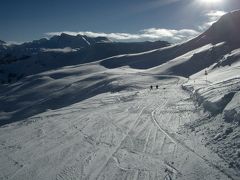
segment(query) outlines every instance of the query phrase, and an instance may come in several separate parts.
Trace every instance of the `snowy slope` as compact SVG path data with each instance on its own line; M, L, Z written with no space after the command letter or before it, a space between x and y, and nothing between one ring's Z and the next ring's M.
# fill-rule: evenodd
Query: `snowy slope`
M74 48L75 46L71 45L71 39L77 39L81 36L71 36L69 41L65 40L58 41L55 41L63 45L56 44L50 48L49 44L51 45L52 40L43 40L35 41L18 46L14 45L2 50L2 55L0 52L0 84L15 82L24 77L30 75L66 66L81 64L95 61L111 56L130 53L135 53L159 48L164 47L169 45L169 43L163 41L149 42L124 43L116 42L106 42L100 37L92 39L92 40L86 37L84 41L88 39L87 41L93 43L85 47ZM52 38L57 39L62 39L63 35L54 37ZM45 44L40 42L46 42ZM44 45L47 44L48 46Z
M204 33L198 37L198 40L201 41L208 41L215 44L221 42L225 41L227 42L231 42L232 47L233 46L237 45L238 47L240 40L239 34L240 24L240 10L236 10L236 11L231 12L224 15L215 23Z
M240 154L239 150L240 144L239 145L240 140L239 136L240 132L240 98L239 94L240 90L240 49L237 49L226 55L218 62L214 64L207 69L208 74L206 78L204 70L191 76L188 82L183 85L184 88L189 90L192 94L194 99L202 106L207 113L210 113L207 121L200 120L200 121L193 122L189 125L196 131L201 130L205 136L205 142L209 148L216 152L224 159L229 163L229 166L238 169L240 168Z
M189 82L185 84L185 87L189 89L196 94L196 97L200 104L201 103L206 104L206 106L212 106L207 108L209 110L214 114L215 113L221 112L234 95L236 92L240 91L240 82L239 84L240 78L240 49L237 49L226 55L219 61L208 68L207 71L208 73L206 77L205 73L205 69L191 76ZM227 100L223 97L229 97L229 101L224 101ZM223 100L225 103L223 104Z
M218 21L211 26L208 30L197 37L184 43L165 48L162 48L157 50L144 53L135 54L109 58L102 61L100 64L108 68L115 68L123 66L128 66L139 69L157 68L156 66L160 66L159 69L159 73L164 74L176 74L187 77L205 68L218 61L223 56L240 47L240 41L239 37L240 25L239 18L240 20L240 10L233 12L231 12L225 15ZM162 66L163 64L168 62L172 60L176 61L178 58L179 62L181 56L188 56L188 59L184 58L181 62L166 64L166 66ZM195 54L196 49L201 48L208 45L212 45L212 48L205 49L201 52L197 51ZM192 57L190 54L192 50Z
M123 91L114 93L104 93L64 108L60 109L52 110L39 114L19 123L14 123L4 127L0 130L1 152L0 160L1 176L4 179L85 179L148 179L152 178L163 179L178 179L187 180L196 179L200 176L204 179L231 179L238 176L225 166L223 161L209 151L200 143L199 136L189 137L175 133L183 124L194 120L199 117L195 110L194 104L189 99L189 95L181 90L180 84L185 80L181 78L155 76L144 74L139 74L136 78L136 72L125 76L126 72L122 71L121 76L124 80L115 82L123 86L130 86L131 81L135 81L134 88ZM161 90L155 90L151 92L144 88L151 82L161 84Z
M96 43L92 46L89 39L82 39L87 45L84 49L86 59L79 59L83 51L75 48L55 47L45 47L44 52L12 62L5 61L1 66L0 77L11 81L0 84L0 179L124 179L174 179L189 180L202 178L210 180L221 179L225 180L230 179L238 180L240 175L240 136L239 120L240 64L240 46L238 38L234 39L225 35L229 33L233 36L238 32L240 11L227 14L201 35L185 43L156 49L148 42L150 48L146 50L146 42L142 45L132 44ZM107 48L114 49L119 48L123 50L113 52L118 53L123 52L125 47L138 47L142 52L119 54L117 56L100 58L104 52L113 53ZM154 86L154 90L149 89L150 84ZM228 21L232 21L232 26L228 25ZM207 70L207 78L204 71ZM100 50L95 54L96 49Z

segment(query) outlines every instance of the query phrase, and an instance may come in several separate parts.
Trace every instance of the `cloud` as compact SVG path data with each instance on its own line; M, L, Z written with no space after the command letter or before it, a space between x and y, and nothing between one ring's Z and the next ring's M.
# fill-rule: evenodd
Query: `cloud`
M54 49L50 48L52 49L44 48L42 48L41 51L44 52L59 52L66 53L78 51L75 49L73 49L69 47L64 47L66 48L60 48Z
M224 11L211 11L205 15L208 15L206 16L217 18L222 16L227 13Z
M6 44L7 45L9 46L14 45L19 45L25 43L23 42L11 41L7 41Z
M75 36L78 35L83 35L91 37L106 37L112 40L125 40L138 39L139 37L139 35L137 34L121 33L111 33L97 32L93 32L89 31L83 32L82 31L78 32L64 31L60 31L62 32L52 32L44 33L48 36L61 35L63 33L64 33Z
M142 36L147 37L152 37L153 39L157 39L166 40L172 42L181 42L192 38L198 35L199 33L199 32L192 29L185 29L177 30L169 29L165 29L149 28L151 29L147 29L143 30L143 32Z
M200 33L199 32L192 29L184 29L176 30L172 29L152 28L148 28L150 29L145 29L140 31L137 33L114 33L94 32L89 31L83 32L73 32L69 31L55 32L49 32L45 34L48 36L60 35L61 33L65 33L67 34L76 36L77 35L85 35L91 37L98 37L100 36L109 38L110 40L117 41L151 41L162 40L167 41L173 43L179 43L185 41L194 37L198 35Z
M205 15L203 16L207 17L207 19L205 23L202 24L204 25L199 26L199 30L203 31L210 27L210 26L218 20L219 20L220 17L227 13L228 12L216 10L212 10L212 11L205 13Z
M228 12L217 10L213 10L211 11L205 12L204 17L205 17L205 21L203 21L202 25L198 26L198 30L190 29L178 29L180 30L175 29L155 28L150 28L142 30L136 33L110 33L98 32L86 31L74 32L68 31L56 32L52 32L44 33L48 36L61 35L61 33L64 33L75 36L79 34L80 35L85 35L91 37L100 37L98 36L106 37L111 40L114 41L119 41L123 42L126 41L130 42L137 41L151 41L162 40L167 41L171 43L180 43L186 41L195 37L207 29L214 23L222 16ZM179 0L173 0L171 2L176 2Z

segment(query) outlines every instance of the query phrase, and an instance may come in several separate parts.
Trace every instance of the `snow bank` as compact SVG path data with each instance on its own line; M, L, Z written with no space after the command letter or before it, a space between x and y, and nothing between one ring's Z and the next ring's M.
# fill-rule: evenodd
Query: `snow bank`
M234 98L235 100L239 99L239 96L234 96L236 92L240 91L240 78L236 78L224 81L209 85L209 84L202 85L203 87L195 89L197 88L194 85L188 84L183 85L183 89L190 91L192 94L193 99L197 101L199 105L202 105L206 111L208 111L213 115L215 115L221 113L225 108L232 100L235 102ZM230 109L233 106L229 106Z
M214 64L210 66L207 70L208 74L206 78L205 69L197 73L190 76L188 82L183 85L183 89L190 91L192 93L193 97L198 103L198 104L203 106L205 110L210 112L213 116L214 115L224 112L226 119L230 121L229 118L234 120L235 112L238 108L236 108L239 99L239 95L237 95L240 90L240 49L236 49L225 55L219 60ZM233 103L232 105L228 105L229 103Z
M224 112L224 117L225 121L230 122L237 122L239 126L240 124L240 92L237 92L232 99L225 108L223 114Z

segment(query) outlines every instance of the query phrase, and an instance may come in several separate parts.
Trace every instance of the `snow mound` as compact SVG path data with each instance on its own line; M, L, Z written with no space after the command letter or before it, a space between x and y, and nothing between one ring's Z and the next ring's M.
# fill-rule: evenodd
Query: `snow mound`
M194 96L198 103L203 105L204 108L209 111L214 115L222 112L226 106L232 99L235 93L240 90L240 78L235 78L237 79L231 79L227 81L223 81L215 84L207 85L206 84L207 87L202 88L198 89L194 92Z
M207 77L205 74L205 70L202 70L195 74L190 77L188 82L183 85L183 88L192 92L194 97L200 105L201 104L208 111L215 115L223 112L223 111L230 101L240 98L237 95L235 98L235 94L240 91L240 49L236 49L225 55L219 60L215 63L207 68ZM230 112L229 108L226 112ZM226 118L228 117L226 114Z
M239 126L240 124L240 92L239 92L235 93L235 94L232 99L227 105L224 109L223 114L224 112L224 117L225 121L230 122L234 122L238 123Z

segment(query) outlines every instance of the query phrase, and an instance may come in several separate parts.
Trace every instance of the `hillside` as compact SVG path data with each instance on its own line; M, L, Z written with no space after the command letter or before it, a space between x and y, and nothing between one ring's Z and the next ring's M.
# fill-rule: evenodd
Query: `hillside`
M169 43L164 41L148 42L134 42L128 43L114 42L110 42L108 39L100 37L96 38L91 38L84 36L79 36L81 35L74 36L63 34L59 36L55 36L49 39L50 40L44 39L38 40L20 45L13 45L4 47L1 52L0 48L0 83L4 84L7 83L15 82L24 77L27 76L46 71L66 66L83 64L99 60L107 57L125 54L142 52L169 46ZM88 44L85 40L87 40Z
M0 179L107 179L172 179L176 180L209 179L238 180L240 175L240 136L240 107L240 42L238 38L240 11L236 11L227 14L199 36L181 44L171 45L166 42L118 43L99 38L92 41L83 36L73 37L65 34L53 37L48 40L44 39L21 45L9 47L11 52L8 56L1 59L0 72L1 81L0 92ZM24 54L30 46L35 46L28 54Z
M179 75L187 77L194 74L220 60L223 56L240 47L239 33L240 29L240 11L234 11L236 12L231 12L225 15L218 21L211 26L208 30L197 37L187 42L169 47L156 50L144 53L135 54L118 57L107 58L101 62L101 65L108 68L115 68L123 66L130 66L131 68L144 69L152 68L158 66L159 72L157 73L164 74L170 74ZM188 56L186 61L180 57ZM229 26L229 21L231 23ZM176 61L177 63L172 62Z

